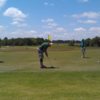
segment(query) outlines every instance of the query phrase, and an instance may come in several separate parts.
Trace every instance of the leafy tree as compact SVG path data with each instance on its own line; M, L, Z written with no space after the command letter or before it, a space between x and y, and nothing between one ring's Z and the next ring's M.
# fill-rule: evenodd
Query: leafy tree
M75 40L71 40L70 42L69 40L69 46L74 46L75 44Z

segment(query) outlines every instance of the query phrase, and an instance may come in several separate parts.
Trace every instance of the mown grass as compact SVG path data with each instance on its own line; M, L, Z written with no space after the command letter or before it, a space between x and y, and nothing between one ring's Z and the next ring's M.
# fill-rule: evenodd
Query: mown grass
M36 47L2 47L0 50L0 100L99 100L100 98L100 61L99 63L100 57L100 49L98 48L87 48L87 58L83 59L81 56L80 48L76 47L70 47L63 45L54 45L53 47L49 49L49 55L51 62L55 68L53 69L40 69L39 65L37 52ZM50 62L45 57L44 62L48 66L50 66Z
M35 73L29 72L17 72L11 73L11 72L9 73L1 73L0 76L0 100L99 100L100 98L100 73L98 72L33 72Z

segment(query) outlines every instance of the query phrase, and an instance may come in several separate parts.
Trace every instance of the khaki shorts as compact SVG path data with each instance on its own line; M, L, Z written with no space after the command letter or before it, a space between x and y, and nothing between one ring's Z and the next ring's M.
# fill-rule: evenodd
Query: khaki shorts
M86 50L86 48L84 47L80 49L82 50L80 51L85 52Z

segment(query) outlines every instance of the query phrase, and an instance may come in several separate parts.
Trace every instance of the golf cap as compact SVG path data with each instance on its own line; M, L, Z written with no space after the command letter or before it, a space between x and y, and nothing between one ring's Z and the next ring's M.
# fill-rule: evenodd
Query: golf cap
M48 44L53 45L52 41L51 43Z

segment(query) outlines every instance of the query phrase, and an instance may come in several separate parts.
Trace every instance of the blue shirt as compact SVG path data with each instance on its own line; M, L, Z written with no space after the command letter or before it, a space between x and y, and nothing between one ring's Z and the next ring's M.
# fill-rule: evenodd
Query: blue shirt
M80 45L82 48L86 46L86 44L84 40L82 40L80 44Z

